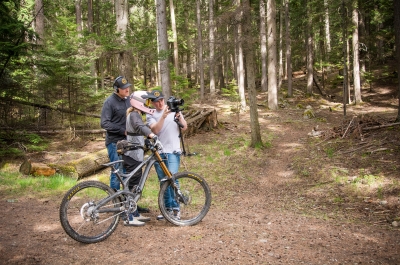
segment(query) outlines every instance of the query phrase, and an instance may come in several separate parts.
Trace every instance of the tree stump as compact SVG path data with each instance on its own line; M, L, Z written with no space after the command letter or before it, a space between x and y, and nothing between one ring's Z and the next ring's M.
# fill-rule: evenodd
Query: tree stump
M184 113L185 117L185 119L188 125L188 129L182 133L186 136L192 135L200 131L200 130L207 131L217 127L218 126L217 113L215 109L211 109L203 108L205 109L200 109L192 110L188 113Z
M45 164L41 163L34 163L27 159L21 164L19 171L23 174L25 175L42 176L46 176L46 177L54 175L56 173L56 169L53 168Z

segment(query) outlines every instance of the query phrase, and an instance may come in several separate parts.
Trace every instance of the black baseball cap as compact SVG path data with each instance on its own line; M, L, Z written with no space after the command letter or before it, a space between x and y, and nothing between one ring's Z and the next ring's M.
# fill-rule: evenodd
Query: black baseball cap
M124 89L129 87L132 86L127 80L125 77L121 76L120 76L116 78L114 82L114 89L120 88L118 89Z
M150 92L147 92L147 95L142 95L142 98L146 99L150 99L152 102L156 102L164 98L164 97L163 93L159 90L154 90Z

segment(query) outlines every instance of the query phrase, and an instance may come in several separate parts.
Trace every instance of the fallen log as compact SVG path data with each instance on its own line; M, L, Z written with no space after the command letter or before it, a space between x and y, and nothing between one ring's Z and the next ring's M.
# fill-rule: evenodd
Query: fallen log
M53 168L45 164L41 163L34 163L27 159L21 164L19 171L21 173L25 175L42 176L46 176L46 177L54 175L56 173L56 169Z
M71 177L77 178L78 180L84 177L91 175L105 167L101 165L110 161L108 156L107 149L103 149L94 153L89 154L83 157L69 162L63 165L51 165L56 168L60 174L67 175Z
M362 128L363 131L365 131L377 129L383 128L390 127L398 125L400 125L400 123L398 122L396 123L394 123L382 125L375 126Z
M26 159L20 166L20 172L25 175L42 176L51 176L57 173L75 178L80 179L93 174L98 171L104 168L103 164L109 162L109 156L108 158L107 148L99 151L89 154L77 159L70 161L66 163L50 163L48 164L32 162L30 159Z

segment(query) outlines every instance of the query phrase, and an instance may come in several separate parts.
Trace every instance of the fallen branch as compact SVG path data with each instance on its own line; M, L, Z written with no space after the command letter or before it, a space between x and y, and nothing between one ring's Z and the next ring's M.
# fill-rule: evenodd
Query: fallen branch
M27 105L40 108L49 109L55 111L59 111L65 113L73 114L76 115L92 117L100 118L100 115L96 114L85 113L79 112L57 107L53 107L49 105L36 103L29 102L17 99L8 98L2 97L0 97L0 101L4 101L5 102L9 101L21 104L23 105Z
M372 146L372 144L368 144L370 145L363 146L350 150L342 152L338 152L341 154L345 154L354 152L364 148Z
M398 123L394 123L382 125L375 126L363 128L362 130L365 131L377 129L388 127L400 125L400 122L396 122Z
M372 154L373 153L377 152L384 151L388 150L388 148L379 148L375 150L368 150L367 152Z
M357 116L354 116L347 127L347 128L344 133L342 137L343 138L344 138L353 121L356 117Z

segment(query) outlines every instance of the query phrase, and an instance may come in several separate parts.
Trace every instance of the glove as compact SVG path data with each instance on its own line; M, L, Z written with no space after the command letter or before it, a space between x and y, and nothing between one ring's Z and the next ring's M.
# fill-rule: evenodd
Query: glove
M163 148L162 144L158 138L159 137L155 136L153 137L154 143L154 144L157 148L158 150L162 150Z

